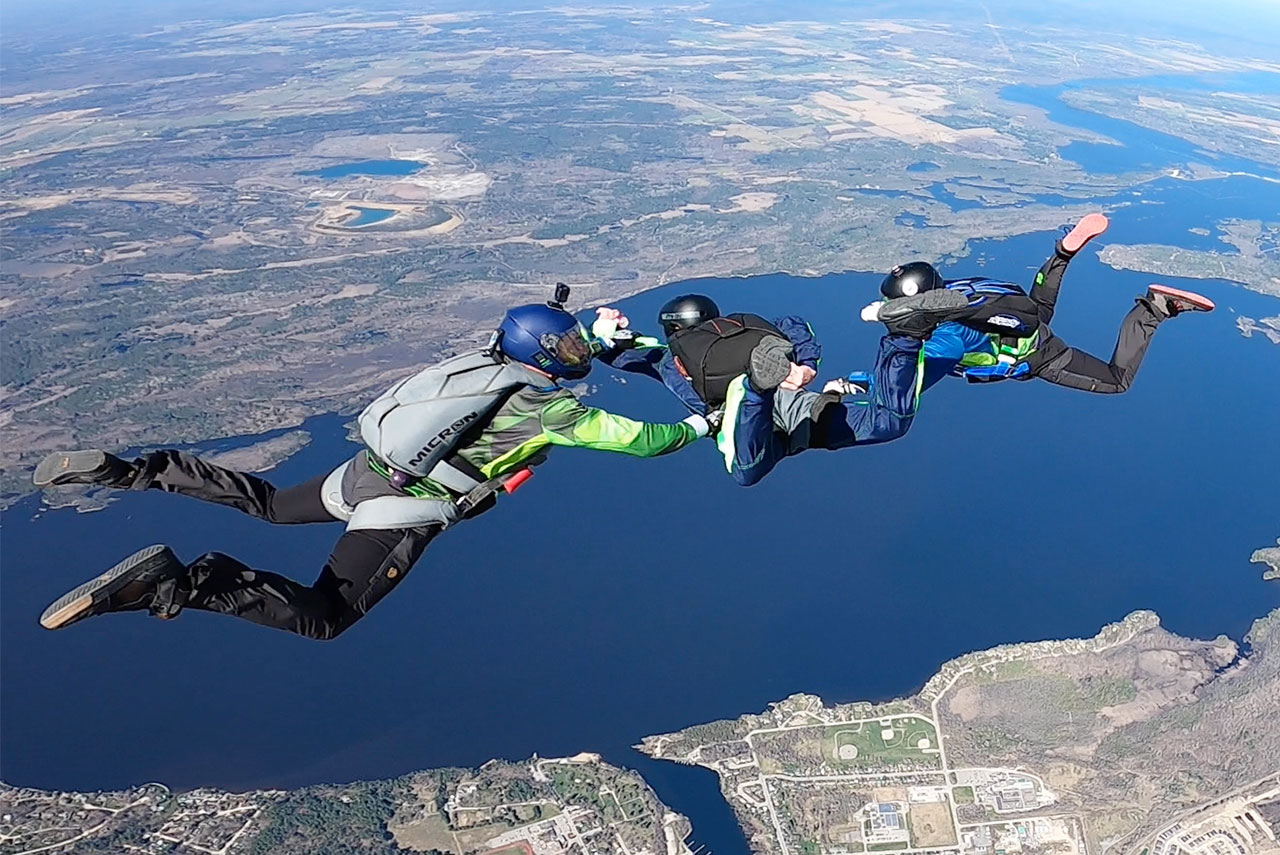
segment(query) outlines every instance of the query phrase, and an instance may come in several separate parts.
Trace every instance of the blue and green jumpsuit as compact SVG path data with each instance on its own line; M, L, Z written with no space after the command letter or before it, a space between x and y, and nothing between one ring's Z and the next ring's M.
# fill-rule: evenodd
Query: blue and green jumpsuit
M740 486L752 486L766 476L780 460L810 448L831 450L887 442L905 435L916 412L920 341L906 337L884 336L875 363L872 394L866 402L844 402L837 395L779 389L762 393L751 386L745 374L731 383L721 428L716 440L729 474ZM617 369L643 374L660 381L692 412L705 414L708 408L677 368L668 349L655 339L646 339L646 347L608 350L600 358ZM795 349L793 362L818 370L822 349L809 325L797 316L774 319L773 324L790 339Z

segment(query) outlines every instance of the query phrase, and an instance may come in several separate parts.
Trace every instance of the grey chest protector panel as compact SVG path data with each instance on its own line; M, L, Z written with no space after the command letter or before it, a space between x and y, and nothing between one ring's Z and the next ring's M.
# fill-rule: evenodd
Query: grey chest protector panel
M487 353L478 351L446 359L394 385L365 408L358 420L361 437L367 448L387 465L414 476L433 478L451 489L471 489L467 485L453 486L453 472L435 470L453 452L469 429L481 427L514 390L527 385L545 385L548 381L521 364L502 361Z
M519 363L507 362L486 352L476 351L447 359L395 384L365 408L357 420L364 446L385 465L418 478L428 478L461 495L473 490L481 484L447 461L468 435L484 427L498 408L520 387L547 385L547 379ZM377 479L385 490L386 480L370 472L362 454L332 472L320 490L330 514L348 523L348 529L397 529L437 524L447 526L461 518L463 512L456 502L403 495L381 495L362 499L355 483L362 478Z

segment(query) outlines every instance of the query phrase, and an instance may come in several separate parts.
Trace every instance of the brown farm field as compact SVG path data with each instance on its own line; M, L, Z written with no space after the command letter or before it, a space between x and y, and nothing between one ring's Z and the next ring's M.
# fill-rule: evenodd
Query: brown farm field
M912 804L908 812L908 821L914 848L956 845L957 839L948 801L935 803Z

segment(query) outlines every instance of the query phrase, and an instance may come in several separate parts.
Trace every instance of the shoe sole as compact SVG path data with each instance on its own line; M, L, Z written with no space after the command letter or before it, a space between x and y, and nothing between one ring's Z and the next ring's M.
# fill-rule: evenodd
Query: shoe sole
M87 475L104 465L106 460L105 454L102 450L93 449L87 450L55 453L47 456L37 466L32 478L33 482L36 486L43 487L55 484L57 478L67 475Z
M962 294L956 291L944 288L926 291L921 294L889 300L882 307L878 316L881 321L902 319L913 314L933 316L945 316L969 305L968 299Z
M1185 304L1192 310L1208 312L1213 310L1216 306L1214 302L1202 295L1158 284L1149 285L1149 291L1160 294Z
M102 574L70 591L50 605L41 615L40 624L46 629L55 631L82 617L96 605L104 601L136 578L131 572L143 564L168 551L168 547L161 544L142 549L117 564Z
M1084 216L1062 240L1063 248L1070 253L1078 252L1089 241L1105 232L1109 225L1107 217L1100 213L1094 213Z
M762 340L752 352L749 362L749 377L753 386L765 391L776 389L790 374L792 352L790 343L775 337L771 337Z

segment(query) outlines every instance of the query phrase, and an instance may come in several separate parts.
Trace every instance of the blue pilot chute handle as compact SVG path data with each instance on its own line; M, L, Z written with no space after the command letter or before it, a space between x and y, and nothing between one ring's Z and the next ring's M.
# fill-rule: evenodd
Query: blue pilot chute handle
M859 385L867 391L853 398L851 402L856 405L864 406L869 405L874 394L874 377L870 372L860 370L851 372L846 375L846 379Z

